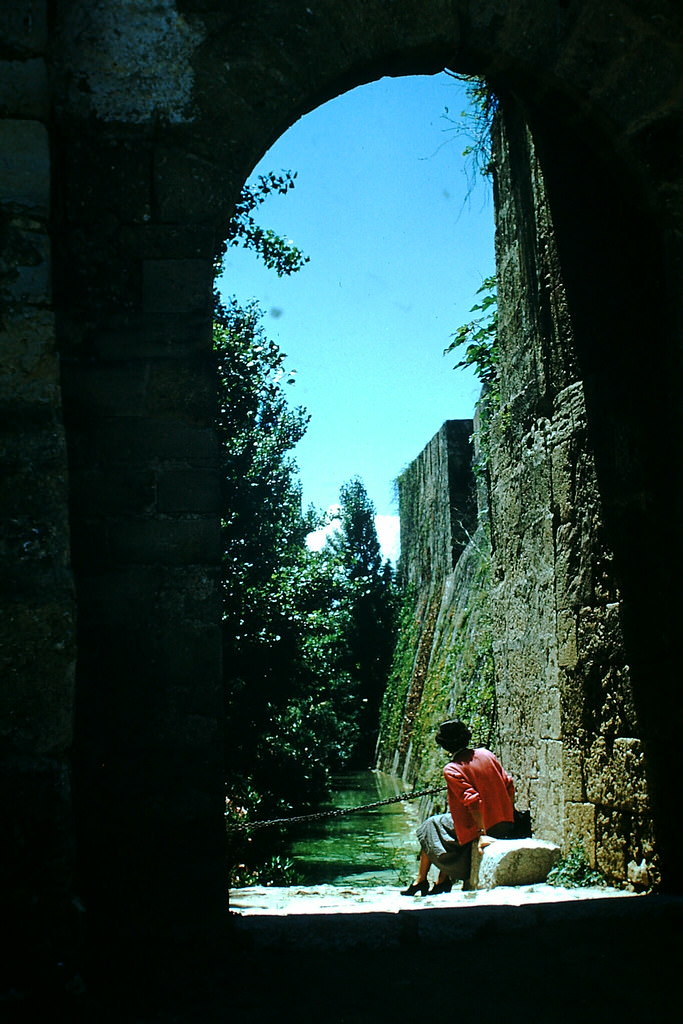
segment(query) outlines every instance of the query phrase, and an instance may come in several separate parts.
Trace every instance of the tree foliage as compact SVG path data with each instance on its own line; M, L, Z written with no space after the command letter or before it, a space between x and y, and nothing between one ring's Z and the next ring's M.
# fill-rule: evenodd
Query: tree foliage
M219 397L216 427L222 452L223 634L226 710L227 821L237 822L311 808L327 793L330 774L367 755L374 742L371 709L377 709L385 681L384 666L391 641L391 568L382 564L374 522L374 510L360 481L352 481L341 489L342 526L338 536L321 552L307 550L305 536L320 523L313 512L302 514L300 485L293 451L309 424L306 411L289 405L286 390L296 380L277 345L266 337L257 305L222 300L214 294L214 341ZM288 174L262 177L257 187L244 189L228 243L249 245L279 273L291 273L306 262L300 251L277 236L256 228L252 211L272 191L287 192L295 176ZM232 852L233 863L241 862L239 877L253 877L252 866L273 858L269 836ZM226 246L215 263L219 273Z
M340 560L352 578L376 576L382 566L381 551L374 518L375 509L361 480L357 477L342 485L339 496L340 502L338 515L339 528L328 537L326 545L329 552Z
M301 269L310 259L291 240L287 240L270 229L265 229L256 224L253 211L272 194L286 194L295 187L296 174L289 171L282 171L279 175L272 172L260 176L255 185L244 185L229 225L226 242L220 247L215 263L216 272L220 273L223 259L229 246L242 246L255 252L268 269L273 269L280 276L287 276Z
M286 399L284 357L275 344L264 337L257 309L230 303L217 314L214 336L218 363L219 401L218 429L223 455L223 599L224 656L227 704L228 761L232 775L244 776L271 810L313 801L325 793L328 764L312 750L314 728L308 736L302 710L309 709L309 722L325 719L305 655L302 632L307 623L306 604L311 598L305 584L313 573L304 540L312 524L302 512L298 470L291 453L305 431L308 418L302 409L290 409Z
M341 600L347 614L346 631L342 648L344 655L341 667L345 669L353 683L359 699L359 737L353 756L358 763L367 764L373 760L379 724L379 712L391 665L396 635L397 598L393 571L389 562L383 563L375 522L375 509L361 480L354 478L340 488L339 528L327 540L326 551L330 558L337 561L343 570L346 583Z

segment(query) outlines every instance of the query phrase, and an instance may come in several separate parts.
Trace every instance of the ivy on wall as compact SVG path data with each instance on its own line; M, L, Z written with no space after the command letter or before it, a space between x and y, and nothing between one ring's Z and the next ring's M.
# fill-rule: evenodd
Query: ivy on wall
M380 750L384 760L391 757L398 747L402 735L406 708L414 676L423 623L416 588L410 587L405 590L399 615L398 638L393 658L391 671L383 699L380 714Z
M438 725L447 718L460 717L470 726L475 742L496 748L498 742L493 647L493 634L489 593L491 564L487 531L479 527L450 578L434 583L426 593L419 594L414 588L406 592L401 617L400 631L389 683L382 708L379 754L381 767L401 771L405 779L420 788L441 784L444 753L434 740Z

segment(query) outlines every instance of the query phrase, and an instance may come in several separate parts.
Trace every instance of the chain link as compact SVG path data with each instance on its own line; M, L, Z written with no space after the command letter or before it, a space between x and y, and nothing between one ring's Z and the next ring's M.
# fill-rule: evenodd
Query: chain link
M361 811L374 809L385 805L407 801L430 795L435 795L446 791L445 787L440 787L414 792L401 794L395 797L382 800L373 803L346 808L340 808L287 818L280 818L259 822L246 822L227 825L228 831L252 831L280 825L289 825L297 823L317 821L329 818L338 817Z

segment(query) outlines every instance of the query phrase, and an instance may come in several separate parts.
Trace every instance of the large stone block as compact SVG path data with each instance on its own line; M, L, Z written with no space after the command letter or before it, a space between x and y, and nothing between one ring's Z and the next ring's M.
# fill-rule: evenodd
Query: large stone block
M157 507L157 471L152 467L137 468L118 465L97 468L89 471L75 470L70 476L70 490L73 506L79 510L79 515L88 516L100 514L105 515L131 514L139 516L154 512Z
M2 341L3 371L0 381L0 400L35 406L40 405L47 408L49 404L59 407L59 367L54 345L54 315L48 311L28 310L10 320L5 318Z
M212 277L212 264L211 260L185 259L175 260L162 259L143 261L143 307L145 312L160 313L203 313L210 308Z
M530 838L525 839L497 840L486 847L481 857L473 847L472 866L470 885L475 888L490 889L499 886L527 885L545 882L550 870L560 857L560 847L553 843Z
M48 237L39 230L23 230L12 225L8 233L8 243L4 261L8 269L4 274L3 289L6 295L8 305L20 310L28 305L48 305L51 300L51 272L50 243Z
M172 313L164 314L154 313L142 315L134 324L123 322L117 323L115 319L99 326L88 338L98 356L105 360L136 360L169 356L180 357L211 350L211 317L207 314L186 313L182 314Z
M572 609L559 609L557 613L558 664L560 668L571 669L575 668L578 660L577 649L577 613Z
M597 737L585 759L587 798L596 805L623 810L635 814L644 814L649 806L646 779L644 754L641 741L634 737L617 737L610 743L603 737Z
M68 748L72 740L74 671L75 661L72 610L68 602L71 594L56 594L54 602L42 604L6 601L0 629L0 667L3 683L0 695L0 745L5 753L27 751L37 757L59 753ZM56 602L60 596L64 599L62 605Z
M226 214L225 170L194 154L171 148L160 148L154 155L154 178L155 214L162 222L174 222L188 219L205 220L208 212Z
M121 244L127 251L136 252L142 260L213 259L217 244L216 233L212 223L195 223L184 221L180 223L162 223L146 222L142 224L125 224L120 231Z
M141 360L130 364L99 365L73 363L65 367L62 377L64 398L69 420L74 421L78 416L95 414L104 417L120 416L125 417L139 416L145 409L145 401L148 385L149 365Z
M64 60L69 68L68 99L70 105L85 117L95 116L101 121L139 125L153 122L156 117L167 123L180 124L192 118L192 99L194 80L193 58L204 34L198 24L190 25L176 9L175 0L158 0L153 4L140 3L136 0L126 0L94 5L88 0L74 0L63 16L63 34Z
M214 565L219 563L221 555L220 532L217 518L177 519L154 519L119 521L110 526L110 550L113 561L118 564L179 565L207 564Z
M216 411L216 373L212 358L195 356L189 359L158 360L151 364L145 406L147 414L151 416L177 416L186 422L200 424L212 421Z
M3 41L3 47L11 53L24 56L42 52L47 45L48 31L47 2L39 0L3 0L0 10L0 37Z
M49 110L48 84L45 61L39 58L23 61L0 61L0 116L31 119L33 118L42 119L47 117Z
M103 421L72 440L72 459L74 468L89 468L93 465L123 465L144 466L162 461L187 461L197 468L205 466L215 467L217 455L215 435L212 429L193 426L177 422L136 417L120 417L114 420Z
M37 121L27 120L0 120L0 194L3 202L30 209L42 215L47 215L49 209L50 189L50 162L48 136L45 126Z
M591 864L595 865L596 851L596 810L594 804L586 802L566 802L565 807L565 847L568 849L577 844L582 846Z
M579 748L570 746L570 742L565 739L562 749L562 770L564 793L565 800L580 803L585 799L584 792L582 769L582 755Z
M66 212L73 222L87 223L113 217L128 225L145 226L150 220L152 207L151 154L139 138L133 141L120 138L105 138L98 136L96 142L91 135L81 130L75 137L70 138L65 154L67 187L65 197ZM132 250L134 258L140 258L140 247Z
M188 512L197 513L217 512L220 506L220 477L218 473L207 469L194 470L181 468L172 470L161 475L158 484L158 509L164 513Z

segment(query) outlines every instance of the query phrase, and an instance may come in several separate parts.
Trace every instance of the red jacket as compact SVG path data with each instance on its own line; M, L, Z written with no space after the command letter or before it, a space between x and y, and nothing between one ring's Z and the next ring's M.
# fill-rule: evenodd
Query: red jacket
M514 822L514 784L510 775L505 771L496 757L486 747L468 750L445 766L443 772L448 788L448 805L453 821L458 842L463 845L478 837L478 830L469 811L470 806L479 806L486 829L502 822Z

